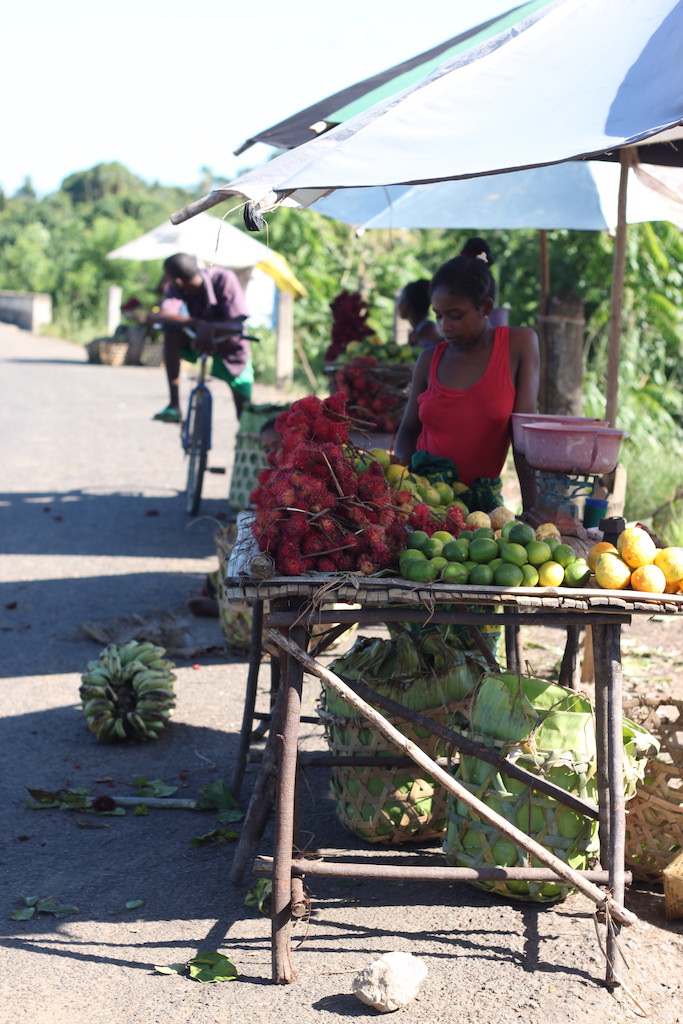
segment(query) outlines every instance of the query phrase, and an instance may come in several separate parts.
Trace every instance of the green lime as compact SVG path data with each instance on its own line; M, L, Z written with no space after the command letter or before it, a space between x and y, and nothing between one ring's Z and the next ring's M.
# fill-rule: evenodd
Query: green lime
M492 561L488 563L489 567L495 572L496 568L501 564L503 564L503 559L500 557L495 557Z
M459 534L457 540L465 540L469 542L474 538L474 531L470 530L462 530Z
M539 581L539 572L532 564L527 563L521 567L523 575L523 581L522 585L526 587L533 587L538 585Z
M478 527L474 532L474 539L485 538L494 539L494 532L491 528L487 527Z
M404 578L412 582L416 582L425 583L434 581L437 577L438 573L437 569L430 561L415 559L404 564L402 574Z
M501 533L501 535L495 539L498 547L499 553L502 553L503 548L509 543L508 539Z
M543 542L547 544L551 548L551 552L559 545L562 543L560 539L553 535L549 535L543 538Z
M400 553L399 558L399 563L403 563L405 561L417 558L418 559L426 559L427 557L423 551L413 548L407 548Z
M443 550L444 545L442 541L433 536L427 540L427 541L422 548L422 550L428 559L441 555Z
M429 563L435 566L440 574L444 566L448 564L448 559L440 555L439 556L435 556L429 559Z
M508 587L517 587L522 585L523 581L523 573L521 568L517 564L503 562L495 571L494 579L497 586Z
M432 540L436 539L445 545L445 544L453 541L454 539L453 535L447 531L443 530L435 531L432 535Z
M481 537L471 541L469 547L469 556L471 560L479 564L489 563L493 558L498 557L498 547L494 539Z
M469 559L462 563L468 571L468 572L472 570L478 563L475 562Z
M507 539L511 530L517 523L517 519L511 519L504 523L501 529L501 537Z
M492 584L494 576L493 570L486 564L477 564L470 571L468 577L468 583L476 585L487 586Z
M441 579L448 583L456 585L466 584L468 581L468 570L461 562L449 562L441 569Z
M587 563L582 560L576 560L565 567L564 574L564 584L570 587L581 588L587 583L590 577L591 571Z
M576 555L572 547L568 544L560 543L553 549L552 554L553 560L565 568L576 560Z
M544 541L539 541L533 540L526 545L527 557L528 562L534 566L538 566L551 559L552 555L552 550L549 544Z
M468 558L469 542L458 539L445 544L442 553L449 561L461 563L465 562Z
M535 539L535 532L533 528L526 523L516 522L508 532L507 537L510 542L524 546Z
M526 547L518 543L510 542L503 549L501 555L504 562L517 566L525 564L528 560Z
M425 531L415 530L408 536L408 547L420 550L422 549L429 539L429 535Z

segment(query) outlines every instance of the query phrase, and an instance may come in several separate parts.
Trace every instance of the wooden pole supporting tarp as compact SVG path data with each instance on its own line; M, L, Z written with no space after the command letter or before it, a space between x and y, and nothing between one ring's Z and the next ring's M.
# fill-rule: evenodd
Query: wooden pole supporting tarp
M321 679L332 688L370 723L380 730L390 741L407 755L445 789L513 842L521 847L565 881L603 909L616 921L625 925L631 925L637 922L637 917L613 899L610 894L603 891L545 848L475 797L449 774L441 768L415 744L403 735L369 704L361 698L337 675L317 664L302 648L278 631L271 629L268 634L270 639L291 657L296 658L307 671ZM277 882L284 888L285 880L274 878L274 892ZM280 805L279 813L285 809Z

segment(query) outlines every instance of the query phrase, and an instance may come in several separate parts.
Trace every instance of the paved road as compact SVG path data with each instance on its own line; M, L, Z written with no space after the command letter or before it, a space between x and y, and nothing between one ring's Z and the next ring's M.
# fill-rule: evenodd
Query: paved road
M85 728L78 698L79 675L100 647L78 630L82 622L165 611L183 620L187 595L198 592L203 576L216 563L212 535L226 503L228 477L209 476L205 519L188 523L181 496L183 476L177 429L149 419L166 399L162 370L88 366L80 348L0 325L0 375L3 452L0 491L0 693L0 799L4 826L0 834L0 934L4 947L0 977L0 1024L335 1024L343 1018L367 1024L377 1018L351 995L352 975L380 953L396 949L418 954L430 968L418 1000L396 1015L405 1024L566 1024L605 1024L633 1018L632 1005L622 993L612 998L598 985L605 969L594 936L590 906L576 896L551 909L500 902L471 887L311 880L315 914L297 928L296 984L284 987L270 985L269 921L243 905L251 876L239 888L228 883L233 846L195 847L189 841L217 827L215 815L163 809L142 817L105 818L25 807L26 786L52 790L80 785L90 792L132 795L132 780L140 776L174 782L181 796L195 796L205 783L231 777L246 671L244 660L221 653L178 662L177 713L158 743L99 747ZM655 1011L653 1021L680 1020L681 939L661 924L658 908L643 904L657 927L623 936L636 968L630 984ZM337 823L324 771L308 771L302 791L302 825L313 847L358 848ZM241 979L231 984L211 985L155 974L152 965L182 962L211 949L233 956ZM8 919L20 896L55 897L79 909L62 920L43 913L24 923ZM229 469L235 427L230 397L216 384L218 453ZM183 629L195 644L220 642L217 621L185 618ZM319 728L311 726L302 741L307 750L325 747ZM304 713L315 711L317 684L305 684ZM270 827L261 844L262 853L273 852ZM144 900L137 910L124 908L130 900ZM245 784L246 797L254 778L251 768Z

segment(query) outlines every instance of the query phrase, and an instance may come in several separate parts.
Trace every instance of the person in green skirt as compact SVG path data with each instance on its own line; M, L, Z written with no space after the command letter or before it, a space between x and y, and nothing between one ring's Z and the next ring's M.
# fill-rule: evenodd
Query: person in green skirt
M195 362L199 351L213 354L212 375L225 381L231 389L238 419L251 396L254 377L249 341L240 334L248 314L244 292L235 273L223 267L200 268L195 257L185 253L179 253L167 258L164 263L165 286L159 312L150 314L147 321L164 329L164 359L169 388L169 404L152 418L165 422L179 423L182 418L179 395L180 358Z

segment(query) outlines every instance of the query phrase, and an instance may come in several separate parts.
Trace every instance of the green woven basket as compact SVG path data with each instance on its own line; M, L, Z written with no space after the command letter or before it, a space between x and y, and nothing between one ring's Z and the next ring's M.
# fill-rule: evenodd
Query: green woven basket
M589 698L543 680L502 674L485 676L474 700L471 717L473 738L535 774L539 774L580 798L597 804L596 753L593 706ZM576 870L586 870L599 858L598 822L576 812L551 797L530 789L487 763L463 755L453 774L472 794ZM522 847L508 839L454 797L449 797L447 832L444 847L448 864L471 867L493 866L522 867L542 866ZM655 740L643 728L623 719L625 794L632 793L645 765L645 751ZM573 889L565 883L500 882L477 883L481 887L515 899L550 902L565 898Z
M331 786L340 822L361 838L372 843L394 844L431 841L442 838L446 827L446 792L420 769L401 769L370 766L339 766L332 769ZM360 679L374 690L424 714L434 721L458 729L464 727L471 694L486 667L478 656L456 650L449 653L450 666L438 672L428 670L411 637L404 634L388 640L359 637L350 653L332 663L331 670L347 680ZM364 719L330 687L324 686L321 712L330 752L336 755L397 758L401 754L378 730ZM382 712L396 728L433 758L453 755L452 747L425 729Z
M289 408L288 405L265 404L257 405L247 404L243 410L235 442L234 459L229 492L229 503L232 509L240 510L249 506L251 493L256 485L259 473L266 465L260 439L260 430L267 421Z

